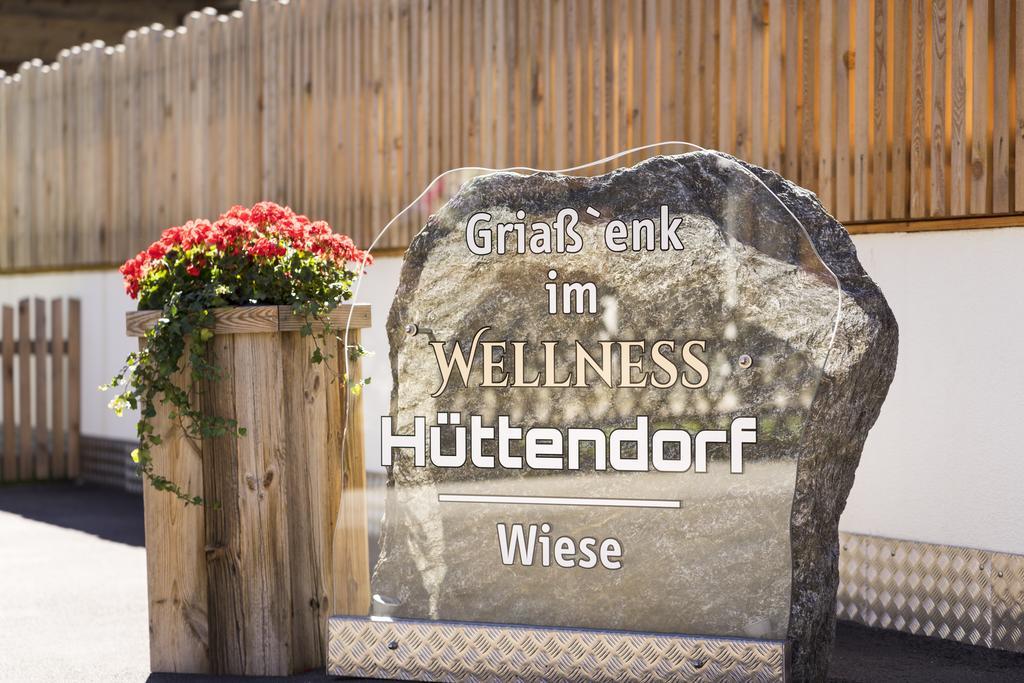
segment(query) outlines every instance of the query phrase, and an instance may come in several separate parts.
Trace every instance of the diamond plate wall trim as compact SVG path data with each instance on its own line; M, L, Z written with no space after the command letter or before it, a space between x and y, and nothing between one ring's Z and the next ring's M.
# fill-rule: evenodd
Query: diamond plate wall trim
M637 682L686 681L786 681L787 645L782 641L751 640L624 632L357 617L333 617L329 619L329 644L327 668L328 675L434 681L513 681L525 683L553 681Z
M1024 653L1024 556L998 553L993 553L991 557L992 585L992 647Z
M870 626L941 638L982 646L1024 652L1024 556L840 532L840 583L837 595L837 617Z

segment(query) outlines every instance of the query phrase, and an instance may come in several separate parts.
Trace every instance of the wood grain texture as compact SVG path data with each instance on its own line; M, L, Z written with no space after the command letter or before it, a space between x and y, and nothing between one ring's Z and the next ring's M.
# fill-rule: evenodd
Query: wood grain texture
M834 159L835 150L834 139L838 132L834 116L833 104L835 100L845 101L845 98L836 98L836 90L833 86L834 69L832 61L834 54L835 27L832 3L822 3L819 7L819 24L817 32L819 37L819 61L818 116L816 128L818 132L818 146L817 193L823 203L830 206L835 206L835 179L837 172Z
M972 44L974 48L972 52L973 61L971 98L972 118L970 157L970 197L969 213L974 214L984 214L990 212L989 163L989 150L991 142L987 128L989 119L990 103L988 84L989 56L987 49L983 50L977 49L979 45L987 45L989 34L989 0L974 0L973 5Z
M293 314L290 306L249 306L247 307L228 307L213 309L215 334L229 334L283 331L299 331L306 321ZM369 304L343 304L332 311L329 316L332 325L343 330L347 324L354 328L370 327L371 321ZM160 311L134 311L126 314L126 332L128 336L142 336L155 325L162 315Z
M150 635L150 663L152 671L203 674L210 673L209 644L207 546L204 541L206 508L202 506L186 506L172 495L147 487L143 486ZM201 494L205 491L202 453L184 433L178 421L169 418L169 406L159 406L153 426L162 437L162 443L153 454L155 473L169 478L190 492ZM187 363L173 380L181 386L188 386L190 373Z
M950 135L949 212L954 215L962 215L966 213L967 205L967 181L968 177L967 156L967 27L967 0L952 0L950 23L951 50L950 57L951 89L951 131ZM1024 92L1019 88L1017 93ZM1024 68L1022 63L1019 68Z
M63 478L67 476L67 467L65 441L66 437L64 404L66 395L65 350L65 343L63 313L63 300L55 299L51 302L50 315L50 345L51 363L49 383L51 390L51 427L52 439L51 462L51 475L55 478Z
M236 419L249 433L233 443L237 453L238 557L245 579L239 583L242 615L240 644L244 655L241 673L247 675L285 675L292 672L291 659L294 648L291 604L289 599L291 588L287 508L290 503L285 490L286 455L285 424L281 402L272 398L283 389L280 336L276 333L230 335L233 346L233 399ZM301 458L308 454L292 454Z
M910 158L910 217L924 217L927 209L927 197L928 187L926 109L925 95L926 91L926 5L924 0L912 0L911 9L911 98L910 115L911 135Z
M242 514L241 509L245 486L243 469L247 464L239 457L238 440L231 436L203 439L201 444L203 496L209 503L205 510L205 560L208 585L207 604L210 669L213 673L250 673L246 644L246 621L264 616L248 613L244 583L252 580L254 569L243 563L241 534ZM234 335L216 335L209 344L210 362L232 374L229 380L201 382L199 407L205 414L227 420L236 420Z
M871 234L901 232L918 232L1007 228L1020 228L1024 222L1020 215L1004 215L1002 216L979 216L961 217L953 219L925 219L901 221L852 223L845 225L851 234Z
M4 441L2 465L2 477L4 481L15 481L18 477L18 470L17 447L15 433L15 404L14 377L15 337L14 310L12 306L4 305L2 309L2 345L0 351L2 359L3 405L3 431Z
M193 446L160 410L160 429L168 434L153 454L156 462L193 462L197 471L178 470L177 482L198 473L199 491L208 502L198 526L156 526L150 551L150 579L163 585L150 590L160 598L151 621L159 647L182 650L182 654L161 657L159 670L244 675L285 675L320 667L325 656L326 618L363 597L364 611L369 607L369 567L365 503L361 504L365 482L361 431L350 435L342 458L346 408L340 343L324 364L311 365L310 358L318 342L295 331L216 333L210 343L210 361L225 372L218 380L199 378L199 407L210 415L232 420L247 431L243 436L205 437L191 456L181 450ZM349 528L341 555L347 565L340 570L344 590L339 594L336 543L338 518L357 514L362 537ZM146 505L157 520L166 517L166 505L184 507L171 496L147 491ZM183 585L175 587L177 600L165 597L175 584L173 572L183 572L202 613L182 597ZM188 549L195 548L201 570L190 571ZM202 579L205 594L194 588L191 577ZM163 570L166 557L177 563ZM358 461L359 471L346 473ZM358 576L357 588L347 582ZM349 335L357 340L357 327Z
M768 41L767 48L769 52L767 140L767 155L766 162L769 167L775 169L781 169L782 147L784 129L781 124L783 113L782 107L784 86L783 78L784 34L784 20L782 0L769 0L768 17Z
M656 140L684 140L741 154L817 191L827 209L845 220L891 222L909 217L986 215L1024 209L1024 166L1015 148L1024 144L1017 113L1024 108L1017 72L1024 61L1024 29L1015 0L606 0L496 0L465 2L453 0L245 1L227 16L212 9L187 14L184 27L151 25L126 33L122 45L84 44L62 51L55 64L31 61L0 81L0 272L117 264L148 245L162 230L191 216L213 217L233 204L267 197L325 219L366 246L397 211L415 198L439 173L459 165L567 167ZM400 251L424 223L419 215L393 227L378 246Z
M1014 9L1015 25L1014 63L1016 88L1015 93L1016 110L1014 145L1014 210L1018 212L1024 211L1024 0L1016 0ZM954 0L959 4L963 4L967 0Z
M751 52L752 14L751 0L737 0L735 7L734 72L732 77L735 94L735 105L731 114L734 120L734 136L732 147L738 157L745 159L751 158L751 111L752 101L751 84L752 56Z
M749 158L753 163L763 166L767 163L765 153L766 148L765 137L766 112L765 79L767 69L766 46L765 40L767 31L767 6L763 0L754 0L750 9L751 30L750 37L751 43L750 96L751 100L750 111L750 153Z
M908 176L909 162L907 137L910 87L909 81L910 21L910 7L908 2L894 2L893 7L893 77L892 100L891 200L888 218L903 218L909 215L909 199Z
M1010 149L1011 139L1009 106L1011 102L1009 87L1010 80L1011 34L1012 23L1011 16L1012 3L1008 0L1000 0L994 3L993 12L994 35L993 84L1008 84L1004 89L996 86L997 90L993 92L992 129L992 175L991 182L992 202L991 209L992 213L1004 213L1010 210L1011 201L1010 192Z
M342 332L346 326L357 329L371 327L371 308L369 304L344 304L331 311L328 317L332 326ZM305 322L293 313L290 306L279 306L278 331L299 331ZM314 330L319 326L314 325Z
M67 333L67 361L68 381L67 388L68 400L67 419L68 423L67 442L67 476L71 479L78 479L80 466L81 396L82 398L81 371L82 366L81 353L81 302L77 299L68 299Z
M294 670L318 668L326 656L324 648L326 619L330 615L331 547L333 530L329 522L332 479L331 468L340 468L340 443L337 437L339 425L331 425L328 395L338 389L337 357L326 363L314 365L308 360L316 347L313 339L292 332L280 335L280 357L283 387L287 387L292 397L282 405L285 426L283 472L287 509L288 539L288 561L290 568L290 605L292 612L292 660Z
M718 3L718 99L717 148L727 153L733 153L735 141L734 130L735 123L734 110L734 56L733 27L734 3L730 2Z
M30 479L34 476L32 417L31 343L30 324L30 303L28 299L18 301L18 344L19 410L18 414L19 440L19 479Z
M871 179L871 213L873 217L882 217L886 215L887 207L887 187L889 142L888 137L887 64L887 40L888 4L887 0L875 0L873 49L873 112L872 125L873 129Z
M854 181L853 219L860 221L870 218L869 129L871 28L870 0L857 0L855 14L854 89Z
M933 0L931 38L932 42L931 61L932 65L931 74L931 129L930 136L931 146L929 163L930 189L929 214L934 217L944 215L946 211L946 134L945 119L947 106L946 99L947 31L946 0Z
M36 298L33 303L35 322L33 345L35 365L35 445L32 456L34 463L34 474L36 479L43 480L50 478L50 457L48 415L50 406L48 400L48 366L49 354L47 346L46 302L42 299Z
M850 76L852 55L850 51L850 0L838 0L835 7L835 77L834 81L835 99L835 174L834 182L835 194L834 212L838 220L845 221L850 218L851 204L850 190L851 178L850 101Z
M360 399L343 387L342 418L345 430L341 477L341 492L339 512L334 526L333 559L334 594L337 614L354 615L369 615L370 603L370 587L366 495L366 467L363 446L363 413ZM358 382L362 376L358 361L350 361L348 373L350 382ZM354 330L349 336L348 343L353 346L360 343L360 331Z
M819 34L815 27L819 25L817 17L820 3L804 2L802 6L802 25L800 46L801 52L800 100L801 104L800 142L801 150L799 183L815 192L818 186L817 171L818 164L816 152L816 90L818 86L817 79L819 66L817 56Z

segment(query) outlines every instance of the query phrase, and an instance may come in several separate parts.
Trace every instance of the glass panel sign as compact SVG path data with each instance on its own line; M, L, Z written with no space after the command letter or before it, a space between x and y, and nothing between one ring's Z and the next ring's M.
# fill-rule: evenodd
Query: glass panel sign
M837 322L840 290L798 221L759 178L731 157L672 142L564 172L457 170L441 176L386 229L414 232L387 322L391 401L367 402L366 429L375 431L368 460L388 473L385 500L377 560L372 570L372 616L780 639L787 634L791 594L790 513L803 428ZM356 299L366 302L373 271Z

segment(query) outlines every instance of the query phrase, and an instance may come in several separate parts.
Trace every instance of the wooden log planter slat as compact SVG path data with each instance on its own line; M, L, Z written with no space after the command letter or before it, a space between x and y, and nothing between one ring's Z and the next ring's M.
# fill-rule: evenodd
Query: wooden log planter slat
M159 406L156 426L166 437L153 454L155 470L210 501L205 507L186 506L172 495L146 488L144 496L149 598L151 669L160 672L253 675L283 675L324 666L328 615L369 613L369 577L361 416L358 398L346 401L341 349L327 362L313 366L309 361L314 342L298 332L303 323L288 307L255 306L217 309L210 353L214 362L229 375L197 386L199 405L211 414L236 419L248 434L193 442L168 418L166 406ZM358 343L359 329L370 326L369 305L340 306L330 317L340 331L351 320L350 342ZM159 319L159 312L142 311L127 314L127 334L140 337Z

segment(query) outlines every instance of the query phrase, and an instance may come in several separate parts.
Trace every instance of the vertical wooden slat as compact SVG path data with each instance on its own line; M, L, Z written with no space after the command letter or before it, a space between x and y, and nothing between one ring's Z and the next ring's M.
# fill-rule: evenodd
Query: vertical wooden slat
M800 167L800 184L814 191L818 190L816 176L817 166L815 124L815 79L818 66L816 57L817 39L816 2L803 2L800 67L801 91L801 117L800 144L801 148Z
M567 72L567 125L569 129L567 137L568 151L567 165L575 165L596 159L586 148L586 130L590 112L587 102L584 65L587 33L585 28L589 22L589 5L573 0L567 0L566 16ZM510 2L505 14L506 49L507 55L503 67L514 72L509 74L509 95L513 92L511 85L515 79L514 68L516 49L516 36L513 30L515 14ZM514 130L518 123L516 119L509 119L506 135L513 141L517 134ZM517 163L518 154L507 159L509 163ZM510 112L515 108L509 100L506 105Z
M950 19L951 49L950 59L951 67L951 132L950 139L949 210L951 215L959 216L967 213L967 69L967 0L952 0L952 13ZM1018 61L1018 69L1024 68L1024 64ZM1024 158L1018 157L1018 163L1024 163ZM1022 20L1019 12L1018 21ZM1022 36L1019 30L1016 35Z
M12 243L13 249L13 266L23 268L31 266L30 248L33 241L30 236L33 223L31 183L34 154L31 149L31 104L30 99L31 85L29 72L30 66L27 62L21 65L15 77L16 90L13 94L16 98L15 115L12 125L13 129L20 132L14 136L15 155L20 165L24 167L24 172L13 174L12 201L15 237Z
M893 123L891 161L892 167L891 200L889 216L893 218L905 218L909 212L908 178L909 157L907 151L907 128L909 84L908 59L908 52L910 48L910 8L908 2L894 2L893 7L893 93L892 97L893 107L892 115Z
M835 188L834 144L833 137L838 134L833 113L833 99L834 95L833 80L834 36L833 5L828 1L819 6L819 20L816 31L819 37L819 60L818 103L819 111L817 120L818 140L818 180L817 193L825 207L835 210L834 192Z
M836 131L835 174L834 181L835 195L834 212L839 221L847 221L850 217L850 183L851 177L850 158L850 123L849 106L850 82L849 77L851 56L850 51L850 11L849 0L838 0L835 9L835 111Z
M565 24L565 10L566 0L553 0L551 17L552 45L553 49L550 70L552 75L551 90L552 120L554 133L552 167L561 169L568 167L568 143L569 135L567 111L568 88L567 83L567 54ZM496 16L494 62L494 66L499 75L505 72L503 61L499 63L498 36L504 35L505 27L501 24L500 17ZM493 115L498 119L505 119L504 105L505 93L498 93L495 97L497 107ZM501 134L501 127L496 127L496 150L503 150L505 141ZM500 76L494 80L498 90L508 90ZM496 160L496 166L501 167L506 162L502 154ZM496 10L495 15L499 14L502 3L495 3ZM642 102L635 100L637 108L643 108Z
M280 106L276 75L277 57L277 44L275 30L278 14L275 1L259 3L261 48L263 66L259 85L262 108L262 126L260 142L262 161L259 185L261 198L275 199L276 175L279 169L278 150L272 135L279 125L278 110ZM194 13L189 15L196 26L188 26L194 47L192 54L193 63L191 72L195 80L201 77L198 49L202 39L196 34L199 29L199 16ZM199 134L195 127L195 123L193 118L194 133ZM200 106L197 98L195 106ZM193 182L199 182L193 177ZM194 159L196 164L201 163Z
M141 155L141 143L140 98L141 61L138 54L139 32L130 30L125 36L126 64L126 90L128 94L127 105L125 111L126 123L122 133L127 158L131 164L125 169L124 192L125 198L126 242L124 255L126 259L141 249L141 244L144 239L142 235L141 180L138 170L139 159ZM70 188L74 186L70 175L66 172L66 182ZM67 125L72 125L71 117L66 111ZM191 139L183 143L195 148ZM188 195L193 196L191 186Z
M204 484L204 461L195 444L183 431L179 421L169 418L170 405L159 406L152 425L163 441L153 459L154 473L172 480L191 493L209 496L210 506L186 506L174 496L143 485L149 623L150 665L152 671L203 674L212 672L209 649L210 626L214 623L208 611L208 562L216 566L230 549L215 542L208 544L205 539L206 513L212 506L216 495L225 495L222 491L208 491ZM172 380L184 389L191 385L190 368L186 360L183 367Z
M716 56L717 52L715 40L719 3L710 0L703 3L704 41L701 70L703 77L703 84L702 101L704 110L701 115L703 122L701 137L699 143L703 146L715 146L717 138L717 116L719 104L717 91L718 85Z
M718 122L718 148L727 153L735 153L735 125L733 92L735 84L733 62L734 53L733 42L733 3L725 2L718 5Z
M1001 92L993 98L992 149L992 201L991 212L999 214L1010 211L1010 181L1009 177L1011 132L1009 128L1010 122L1009 110L1010 54L1011 3L1007 0L1000 0L994 3L994 54L993 81Z
M1014 13L1015 19L1014 47L1015 87L1016 100L1015 104L1016 118L1014 152L1015 169L1014 178L1014 210L1018 212L1024 212L1024 0L1016 0Z
M49 445L48 412L49 407L47 386L48 372L48 362L46 311L45 301L38 297L34 300L35 322L34 352L35 360L35 447L33 455L35 478L42 480L50 478L50 452Z
M68 399L67 422L67 476L72 479L77 479L80 468L81 386L81 305L79 299L69 299L67 321L67 370L68 374L67 393Z
M989 58L988 50L980 48L988 44L989 30L989 0L974 0L973 5L972 48L971 52L973 61L971 92L972 119L971 126L971 172L970 203L969 210L971 214L985 214L989 209L989 136L989 97L988 80Z
M799 48L800 42L798 4L797 0L786 0L785 15L785 132L784 175L791 180L798 180L799 164L799 86Z
M366 501L366 467L363 456L363 413L361 401L343 385L339 388L344 393L342 423L346 425L342 469L340 508L335 527L333 545L333 563L334 593L336 597L337 613L351 615L367 615L370 607L370 588ZM358 383L362 378L359 360L350 360L348 367L349 382ZM359 330L350 329L347 342L354 347L360 344Z
M871 25L870 0L857 0L855 24L854 81L854 197L853 216L855 220L861 221L869 219L869 132L868 128L870 88Z
M38 151L40 147L40 117L39 84L42 77L40 60L35 59L23 66L21 71L24 81L27 116L20 134L28 141L28 156L22 160L23 172L28 178L27 196L25 204L27 211L27 231L23 265L29 267L39 267L40 240L30 234L36 230L44 216L41 193L41 166Z
M629 33L631 21L632 7L627 3L613 3L616 13L616 20L611 27L616 38L615 71L616 97L615 101L616 123L612 132L615 141L613 145L614 151L619 151L630 147L633 138L634 126L633 114L634 106L631 97L631 74ZM546 97L550 102L550 79ZM545 28L543 33L549 36L549 29ZM550 0L545 0L546 7Z
M875 0L873 65L874 81L873 112L873 155L871 173L872 217L880 220L886 216L887 202L888 149L889 145L887 125L887 25L888 19L887 0Z
M924 0L912 0L911 17L911 105L910 118L911 124L910 181L910 216L914 218L923 217L926 212L928 187L927 182L927 162L926 158L927 142L925 89L927 77L925 71L926 57L926 8Z
M782 79L784 47L783 37L784 25L782 0L769 0L769 17L768 21L769 35L768 45L769 57L767 143L767 166L773 170L782 172L782 137L785 131L782 125L783 113L783 96L784 84Z
M766 122L765 95L765 77L767 64L765 55L766 9L764 0L753 0L751 11L751 68L750 159L754 164L766 165L765 126Z
M932 68L931 73L932 108L931 113L932 122L930 135L931 151L929 168L930 172L930 214L934 216L944 215L946 211L946 184L945 161L946 132L945 127L946 105L946 50L947 36L946 13L946 0L933 0L932 6L931 51Z
M50 376L51 398L51 424L52 442L51 461L53 478L61 478L67 476L67 469L65 441L64 409L66 376L65 371L65 343L63 313L63 300L55 299L51 302L50 317L50 326L51 372Z
M693 139L682 104L688 75L697 65L688 63L688 56L692 48L688 33L691 28L685 15L689 10L689 4L672 2L668 0L658 0L658 22L651 28L658 34L660 57L656 84L663 88L656 140ZM587 3L580 3L585 8Z
M14 364L15 342L14 308L5 304L2 308L2 333L0 351L2 355L3 407L3 431L4 443L2 467L2 481L13 481L18 479L18 466L15 421Z
M19 479L31 479L34 473L32 419L32 393L30 320L30 300L23 299L18 302L19 327L18 332L18 346L19 366L18 371L19 393L19 410L18 417L20 438L19 447Z
M342 464L332 454L341 451L340 434L336 434L337 426L330 422L327 394L338 390L337 378L328 371L327 362L336 370L338 361L336 357L315 366L308 361L316 346L312 337L303 337L296 332L280 334L280 358L283 386L302 389L293 395L302 397L302 401L289 401L283 407L284 420L289 427L283 435L285 452L292 456L302 453L304 457L289 457L283 462L288 508L288 545L290 568L290 597L292 608L291 656L294 669L312 669L321 665L326 655L323 649L326 619L332 614L328 593L332 579L329 565L333 526L327 515L331 497L330 484L339 478L329 470ZM307 517L299 512L319 512L319 516Z
M240 529L238 550L240 564L249 575L259 576L261 580L244 582L241 604L244 617L239 644L245 644L244 673L251 675L283 675L291 670L290 653L295 646L291 639L293 621L288 596L291 590L288 527L284 489L286 472L284 425L279 403L264 399L282 386L280 337L277 333L233 334L233 381L238 389L233 392L233 403L238 424L247 428L249 434L235 441L239 468L237 477L240 481L237 500Z
M733 68L734 110L731 115L734 120L734 137L730 146L740 158L749 159L751 154L750 134L751 122L751 51L752 15L751 0L736 0L734 52L735 63Z
M246 612L246 600L233 577L239 576L243 570L255 572L255 567L249 568L242 564L241 535L241 497L248 482L252 484L250 496L260 484L250 463L241 464L237 441L232 435L202 440L201 447L203 496L215 505L204 506L205 544L208 549L205 554L205 571L207 578L207 615L209 626L209 667L212 672L229 671L249 671L246 666L246 654L242 648L241 638L232 634L243 633L246 619L257 618ZM203 382L200 388L200 408L209 415L228 420L237 420L234 405L234 382ZM208 349L212 363L220 367L235 368L234 340L237 335L218 335L211 340ZM238 476L240 472L247 472L253 479ZM251 432L246 438L253 439Z
M11 86L11 82L5 71L0 70L0 268L10 267L10 231L11 221L9 215L10 202L9 183L9 170L12 166L11 153L8 143L11 126L9 114Z

